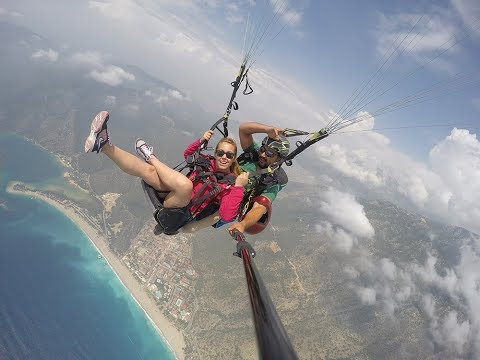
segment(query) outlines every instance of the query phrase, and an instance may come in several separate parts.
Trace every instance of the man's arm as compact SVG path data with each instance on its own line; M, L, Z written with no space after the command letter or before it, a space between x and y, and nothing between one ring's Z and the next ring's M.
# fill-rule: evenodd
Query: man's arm
M283 133L284 130L282 129L259 123L255 122L248 122L240 124L239 129L239 137L241 146L244 150L251 146L253 142L253 134L260 133L264 133L273 139L278 139L278 135Z
M243 233L247 229L257 223L267 210L265 206L255 202L252 208L247 213L241 222L236 222L231 225L228 229L229 233L230 232L235 229Z

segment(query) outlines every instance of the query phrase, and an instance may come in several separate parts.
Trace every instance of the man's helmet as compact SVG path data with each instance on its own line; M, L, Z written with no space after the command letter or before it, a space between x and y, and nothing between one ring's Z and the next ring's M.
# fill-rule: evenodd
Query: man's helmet
M262 144L263 145L267 146L273 150L275 150L281 157L285 157L287 156L289 152L290 144L288 140L283 136L280 135L278 140L273 139L269 137L268 136L263 139Z

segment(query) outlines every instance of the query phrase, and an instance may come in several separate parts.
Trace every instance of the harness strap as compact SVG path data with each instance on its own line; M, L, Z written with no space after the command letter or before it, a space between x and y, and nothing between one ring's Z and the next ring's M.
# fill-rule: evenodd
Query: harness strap
M211 202L213 202L224 189L218 184L227 184L225 190L231 187L235 182L235 177L229 174L217 173L210 171L205 171L205 168L209 170L210 160L202 157L202 160L198 159L196 169L197 173L192 180L193 181L200 179L204 182L191 200L187 208L197 207L197 211L202 206L204 202L210 198L212 198ZM212 189L206 193L205 192L208 186L212 187Z
M216 184L215 185L212 182L208 181L203 184L201 189L195 195L188 206L190 208L198 205L199 207L209 198L214 196L215 198L222 192L222 188ZM208 185L214 185L214 186L212 190L211 190L205 194L203 194L203 193ZM212 201L214 200L213 198Z

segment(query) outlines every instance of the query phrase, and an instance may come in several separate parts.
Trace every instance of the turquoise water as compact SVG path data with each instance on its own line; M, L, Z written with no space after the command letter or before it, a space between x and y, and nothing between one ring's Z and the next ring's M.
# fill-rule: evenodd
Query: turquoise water
M38 200L4 193L6 184L13 180L44 186L58 181L64 171L54 158L36 146L14 135L1 135L0 140L0 205L0 257L0 359L175 359L173 355L146 316L103 259L99 259L95 248L80 230L67 218L54 208ZM20 147L22 151L11 152Z

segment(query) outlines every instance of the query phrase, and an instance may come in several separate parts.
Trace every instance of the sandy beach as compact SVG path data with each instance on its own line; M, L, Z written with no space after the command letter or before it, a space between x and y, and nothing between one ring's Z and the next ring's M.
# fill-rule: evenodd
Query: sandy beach
M174 327L157 307L153 299L151 299L126 266L109 248L105 237L100 233L80 214L73 208L58 202L39 192L31 191L19 191L14 189L15 184L24 185L20 182L10 182L5 190L9 193L27 196L32 196L48 203L56 208L73 221L85 234L91 241L104 258L120 280L132 295L154 325L157 330L166 341L174 353L177 359L181 360L185 358L183 349L185 345L183 334Z

